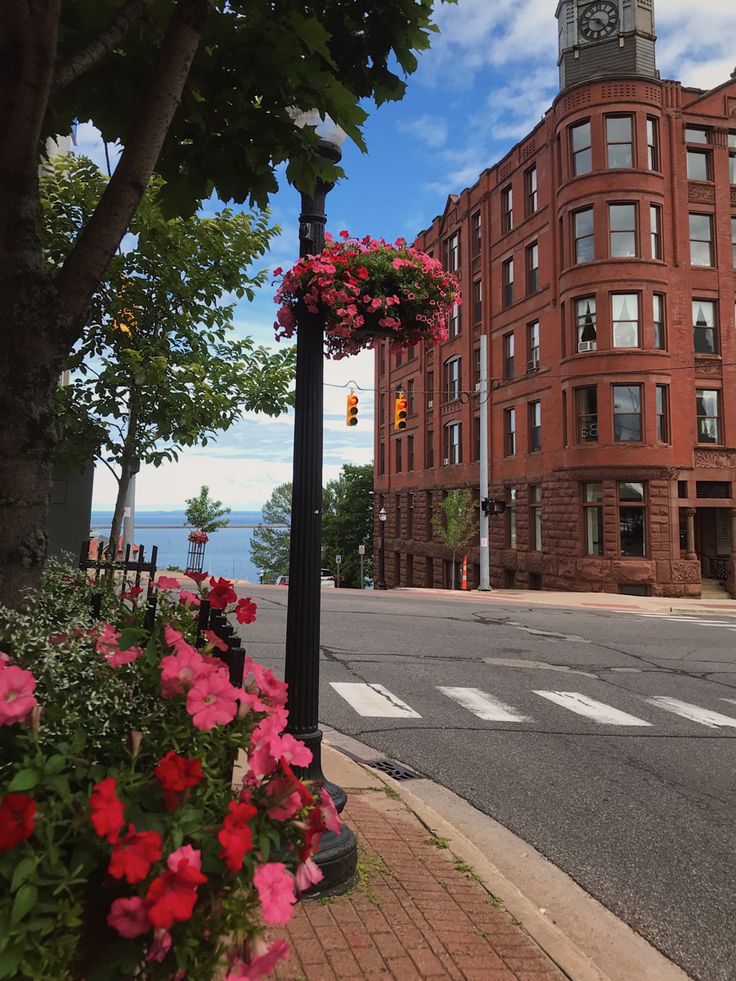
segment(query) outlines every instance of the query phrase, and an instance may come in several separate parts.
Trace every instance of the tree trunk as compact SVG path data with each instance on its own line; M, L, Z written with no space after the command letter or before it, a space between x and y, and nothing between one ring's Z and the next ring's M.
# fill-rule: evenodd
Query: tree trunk
M55 396L62 368L63 354L57 341L53 289L39 277L14 277L12 291L5 288L9 284L0 282L0 458L0 604L18 606L27 590L37 586L46 555L48 507L55 451L60 435L55 406Z

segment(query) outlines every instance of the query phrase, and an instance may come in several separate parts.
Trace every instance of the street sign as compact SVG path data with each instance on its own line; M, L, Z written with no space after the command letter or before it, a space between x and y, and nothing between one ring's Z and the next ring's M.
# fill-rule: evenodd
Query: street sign
M335 558L335 560L338 565L341 564L342 558L342 556L340 555L336 555Z
M358 554L361 555L365 555L365 545L359 545L358 548Z
M487 538L481 538L480 541L480 546L483 547L488 547L489 543L489 539Z

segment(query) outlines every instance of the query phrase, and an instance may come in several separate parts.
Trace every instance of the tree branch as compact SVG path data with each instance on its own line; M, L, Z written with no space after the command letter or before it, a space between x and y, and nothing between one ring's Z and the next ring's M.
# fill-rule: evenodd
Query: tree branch
M162 44L158 61L143 97L125 149L98 205L57 277L60 321L64 324L64 342L70 346L77 340L91 299L140 202L153 171L179 102L197 49L212 0L178 0Z
M152 0L129 0L113 21L84 47L64 63L57 63L53 84L54 90L60 90L100 63L108 53L114 49L133 26L139 22L152 4Z

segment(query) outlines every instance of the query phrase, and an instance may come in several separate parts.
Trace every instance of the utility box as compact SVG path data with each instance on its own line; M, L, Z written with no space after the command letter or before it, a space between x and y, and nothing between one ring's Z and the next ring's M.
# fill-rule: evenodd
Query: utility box
M47 528L48 534L48 557L61 557L63 553L69 553L78 559L80 543L88 539L90 530L94 473L94 463L91 461L82 468L56 468L53 475Z

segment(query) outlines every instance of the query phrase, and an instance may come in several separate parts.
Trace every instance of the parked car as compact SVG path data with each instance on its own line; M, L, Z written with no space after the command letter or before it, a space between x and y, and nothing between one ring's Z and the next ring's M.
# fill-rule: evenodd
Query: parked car
M321 586L329 588L335 588L335 577L331 574L329 569L324 569L324 567L321 571Z
M288 586L289 582L289 577L286 575L279 575L274 583L278 586Z

